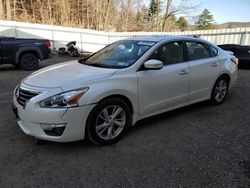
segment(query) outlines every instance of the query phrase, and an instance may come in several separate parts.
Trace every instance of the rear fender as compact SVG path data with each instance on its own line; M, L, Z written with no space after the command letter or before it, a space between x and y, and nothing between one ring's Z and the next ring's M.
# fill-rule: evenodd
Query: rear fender
M16 54L15 63L16 64L20 63L19 62L19 59L21 55L27 52L28 54L28 52L32 52L36 54L37 54L38 58L41 60L43 60L43 55L38 47L34 47L34 46L32 47L23 47L19 48L19 49Z

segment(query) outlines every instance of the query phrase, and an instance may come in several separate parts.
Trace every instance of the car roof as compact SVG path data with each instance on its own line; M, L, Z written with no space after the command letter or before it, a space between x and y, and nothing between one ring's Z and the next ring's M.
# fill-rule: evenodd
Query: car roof
M135 40L148 41L155 42L171 40L185 40L183 39L187 40L190 39L198 41L206 42L208 42L204 40L199 38L198 36L193 36L177 35L146 35L142 36L132 37L125 40Z

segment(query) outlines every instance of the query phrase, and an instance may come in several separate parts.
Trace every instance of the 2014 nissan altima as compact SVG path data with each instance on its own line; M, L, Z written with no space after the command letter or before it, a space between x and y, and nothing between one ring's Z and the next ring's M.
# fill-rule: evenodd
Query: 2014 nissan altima
M229 90L237 78L237 59L231 54L208 42L199 38L183 36L152 36L122 40L109 45L86 59L57 64L40 70L24 78L14 91L13 100L13 110L19 119L18 123L24 133L41 139L60 142L68 142L87 138L95 144L104 145L114 143L124 135L130 126L135 124L140 119L164 112L204 100L209 100L214 104L222 104Z

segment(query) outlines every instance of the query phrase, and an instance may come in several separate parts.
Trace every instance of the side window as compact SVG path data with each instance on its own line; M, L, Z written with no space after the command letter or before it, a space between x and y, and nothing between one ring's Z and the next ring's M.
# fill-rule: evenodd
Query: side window
M194 60L206 58L210 57L210 52L206 44L204 44L196 42L186 42L188 54L188 59L190 60Z
M210 47L211 56L214 57L218 55L218 51L215 47L211 46Z
M174 64L178 63L183 62L183 52L182 43L180 42L169 42L171 43L167 43L159 47L149 58L150 59L154 59L159 60L163 62L163 65L167 65Z

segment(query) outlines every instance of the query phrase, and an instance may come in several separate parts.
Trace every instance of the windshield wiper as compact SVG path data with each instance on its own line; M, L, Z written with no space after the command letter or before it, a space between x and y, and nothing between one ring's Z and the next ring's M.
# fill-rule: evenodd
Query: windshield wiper
M85 62L82 63L82 64L95 67L107 68L107 67L100 64L94 63L96 64L89 64Z

